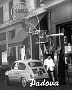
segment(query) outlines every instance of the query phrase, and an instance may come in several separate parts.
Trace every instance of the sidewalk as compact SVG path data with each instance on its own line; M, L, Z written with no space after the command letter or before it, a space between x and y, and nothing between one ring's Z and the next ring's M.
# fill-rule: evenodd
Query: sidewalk
M71 85L72 87L72 71L67 72L69 73L69 82L65 82L68 84L66 85ZM68 77L66 75L66 81L68 81Z

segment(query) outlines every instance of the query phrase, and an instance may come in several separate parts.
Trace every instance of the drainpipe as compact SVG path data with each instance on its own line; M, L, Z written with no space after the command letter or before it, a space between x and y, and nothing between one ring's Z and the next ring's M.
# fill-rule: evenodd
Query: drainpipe
M30 46L31 56L31 60L32 58L32 34L28 34L30 35ZM31 31L31 28L29 28L29 31Z

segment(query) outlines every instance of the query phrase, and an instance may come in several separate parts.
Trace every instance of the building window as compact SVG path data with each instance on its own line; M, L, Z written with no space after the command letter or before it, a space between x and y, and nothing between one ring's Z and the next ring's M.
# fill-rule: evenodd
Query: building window
M3 7L1 7L0 10L0 24L4 23L3 22Z
M13 5L13 1L9 2L9 15L10 21L12 19L11 10Z
M9 30L9 40L12 40L15 36L15 30L11 30L10 32Z
M2 33L0 33L0 41L5 40L6 40L6 32Z
M11 38L12 40L15 36L15 30L11 30Z

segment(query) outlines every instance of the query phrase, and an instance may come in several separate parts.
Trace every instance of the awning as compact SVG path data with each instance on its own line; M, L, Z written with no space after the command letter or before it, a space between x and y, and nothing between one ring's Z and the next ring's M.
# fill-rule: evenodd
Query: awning
M28 35L25 31L24 29L21 29L19 33L10 41L8 45L9 47L13 47L22 45L22 43L26 38Z
M28 25L28 27L29 27L33 30L35 26L35 29L38 24L38 22L40 22L45 15L47 13L43 12L45 13L42 13L36 16L31 17L31 18L26 21L26 25Z

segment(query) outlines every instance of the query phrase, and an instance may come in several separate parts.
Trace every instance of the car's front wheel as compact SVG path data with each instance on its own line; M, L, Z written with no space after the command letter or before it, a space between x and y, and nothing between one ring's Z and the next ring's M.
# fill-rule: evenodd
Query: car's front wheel
M23 87L26 87L27 86L27 82L25 77L22 77L21 79L21 83Z
M5 84L9 85L10 83L9 84L9 80L8 76L5 76L4 81Z

